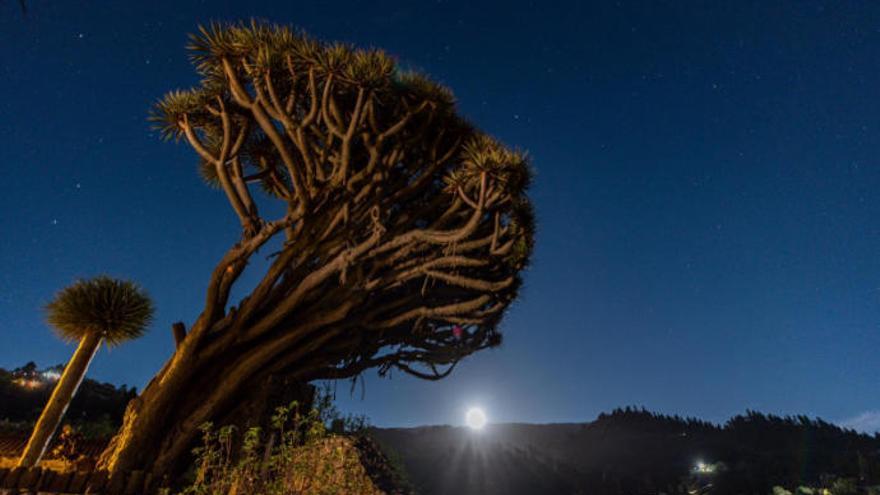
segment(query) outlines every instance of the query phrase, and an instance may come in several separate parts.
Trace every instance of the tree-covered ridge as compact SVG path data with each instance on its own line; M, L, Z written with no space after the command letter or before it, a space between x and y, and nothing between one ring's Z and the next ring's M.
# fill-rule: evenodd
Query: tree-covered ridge
M880 485L880 434L864 435L821 420L798 416L781 417L750 411L719 425L696 419L658 414L633 407L613 410L590 423L538 425L516 424L491 425L485 434L475 435L470 431L448 427L431 427L411 429L377 429L373 432L381 443L400 455L414 483L426 493L485 493L499 487L506 493L538 493L548 486L546 493L645 494L698 492L769 494L775 485L794 491L799 487L829 487L836 484L836 495L845 485L863 490Z
M63 369L63 365L40 369L33 363L29 363L24 366L11 370L0 368L0 421L6 431L11 429L26 431L37 419L50 395L57 379ZM87 433L101 435L110 435L120 423L127 403L138 394L136 389L100 382L87 378L82 383L78 393L72 401L64 420L80 427Z

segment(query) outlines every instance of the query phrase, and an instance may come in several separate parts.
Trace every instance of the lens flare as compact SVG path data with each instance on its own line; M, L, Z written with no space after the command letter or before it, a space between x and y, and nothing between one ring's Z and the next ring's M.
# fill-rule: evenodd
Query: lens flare
M486 425L487 421L487 417L484 411L481 408L475 407L468 410L465 418L467 426L475 430L480 430Z

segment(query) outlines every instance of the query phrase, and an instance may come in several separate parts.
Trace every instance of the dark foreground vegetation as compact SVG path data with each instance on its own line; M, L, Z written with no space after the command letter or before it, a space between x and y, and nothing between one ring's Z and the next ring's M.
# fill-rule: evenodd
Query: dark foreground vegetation
M342 416L334 407L327 389L318 392L309 404L292 403L274 410L265 425L249 427L243 431L233 425L201 424L201 440L195 444L188 470L165 492L191 495L241 493L256 495L277 495L311 493L343 493L355 495L389 495L410 493L404 477L397 466L389 463L382 451L369 436L363 418ZM120 424L127 402L136 396L135 390L86 380L74 403L75 409L43 459L49 463L31 469L13 468L24 447L30 431L56 383L61 366L41 370L32 362L10 371L0 369L0 489L73 493L115 493L115 488L127 493L142 493L128 489L151 485L141 472L134 472L113 482L106 471L98 469L95 462ZM152 486L148 493L161 492Z
M386 448L398 454L419 494L474 494L483 493L526 494L548 493L559 494L585 493L603 495L676 493L763 494L792 492L819 495L880 492L880 435L868 436L803 416L782 418L753 412L734 417L721 426L697 420L659 415L644 410L627 408L604 414L591 423L538 425L516 424L490 425L482 432L445 426L404 429L373 429L373 436Z

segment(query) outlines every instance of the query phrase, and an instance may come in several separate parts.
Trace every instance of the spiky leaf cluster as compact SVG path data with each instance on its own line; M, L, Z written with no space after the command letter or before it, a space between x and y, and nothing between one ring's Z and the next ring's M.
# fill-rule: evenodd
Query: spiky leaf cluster
M58 292L52 301L46 305L47 320L61 338L70 341L79 340L88 334L97 333L104 339L108 346L114 346L141 336L153 320L154 308L151 298L139 287L130 281L113 279L104 275L90 279L79 280Z
M433 366L452 365L470 352L500 344L499 321L521 286L520 273L529 261L535 224L527 192L531 176L526 153L511 149L471 125L456 112L453 92L423 75L401 70L385 51L319 41L289 27L253 22L202 27L189 41L190 58L203 81L193 89L168 93L154 108L153 119L165 138L185 139L199 155L201 177L224 192L242 224L244 241L224 261L212 280L206 318L234 336L217 338L211 349L231 357L258 342L271 342L280 349L273 366L280 369L305 366L294 350L314 341L322 342L319 362L310 364L318 376L349 376L371 366L386 371L394 367L422 376L409 364L422 363L432 368L428 376L443 376ZM282 231L285 245L258 286L233 315L224 313L231 287L254 251ZM273 222L263 219L251 194L263 192L285 204L287 215ZM320 315L337 308L345 309L330 331L304 330L304 315ZM288 337L299 345L282 346Z

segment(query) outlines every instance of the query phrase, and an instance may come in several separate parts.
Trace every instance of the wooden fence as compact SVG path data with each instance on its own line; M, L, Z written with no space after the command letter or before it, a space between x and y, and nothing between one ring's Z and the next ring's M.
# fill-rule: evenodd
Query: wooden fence
M0 433L0 457L15 458L20 457L29 439L29 434L22 432L17 433ZM98 457L103 451L110 439L104 438L98 438L96 439L84 439L77 441L76 446L77 453L86 457L94 459ZM54 454L54 449L59 443L56 437L47 449L43 459L48 460L52 460L57 458Z
M123 476L108 479L108 472L103 470L60 472L45 468L16 468L0 469L0 495L15 494L90 494L121 495L154 495L167 494L169 490L157 488L163 483L155 483L149 474L145 475L144 471L133 471Z
M59 472L51 469L38 467L30 469L16 468L0 468L0 495L13 494L61 494L79 494L138 495L159 493L151 485L151 480L141 472L133 472L118 479L108 480L107 472L95 470ZM0 434L0 457L15 458L20 456L28 439L24 432ZM77 451L91 458L97 458L107 444L107 439L81 440L77 446ZM52 452L53 443L44 459L54 459Z

